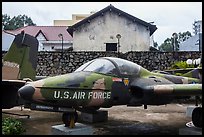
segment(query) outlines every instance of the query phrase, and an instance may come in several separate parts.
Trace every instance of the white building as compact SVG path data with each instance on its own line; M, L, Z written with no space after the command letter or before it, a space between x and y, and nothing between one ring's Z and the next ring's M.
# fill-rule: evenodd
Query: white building
M202 20L198 20L200 21L195 21L193 25L194 35L195 33L195 35L189 38L185 41L181 43L180 43L179 47L179 51L202 51Z
M184 41L185 42L180 43L179 47L179 51L202 51L202 33L195 35L191 37Z
M67 30L73 38L73 50L76 51L118 51L122 52L135 51L149 51L152 44L153 40L150 38L157 28L156 25L153 25L135 17L114 7L114 6L110 5L86 18L69 27ZM122 37L120 38L115 37L119 34Z
M193 24L193 28L194 32L195 35L201 33L202 33L202 20L197 20L199 21L195 21Z
M63 50L68 50L73 47L72 46L73 44L72 45L73 40L71 35L66 31L67 27L65 26L27 26L14 30L4 31L7 33L9 33L15 35L20 33L23 31L26 33L35 37L38 39L39 43L38 51L51 51L62 50L62 46L63 46ZM61 36L58 35L61 34ZM3 37L2 38L3 40Z

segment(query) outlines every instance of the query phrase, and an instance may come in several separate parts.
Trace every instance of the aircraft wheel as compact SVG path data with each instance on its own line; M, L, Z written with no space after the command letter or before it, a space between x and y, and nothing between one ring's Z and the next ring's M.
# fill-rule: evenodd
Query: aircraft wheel
M198 107L194 109L192 113L192 121L194 125L194 126L198 127L202 127L202 108L200 107Z
M63 113L62 118L62 120L65 125L65 127L69 127L72 121L72 119L74 119L74 123L76 123L78 119L78 115L76 111L73 113L69 113L67 112Z

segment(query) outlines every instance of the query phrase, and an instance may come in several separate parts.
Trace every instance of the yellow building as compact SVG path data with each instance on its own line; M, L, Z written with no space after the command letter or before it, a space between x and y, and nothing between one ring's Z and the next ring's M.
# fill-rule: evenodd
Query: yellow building
M94 13L96 12L90 12L90 14L72 14L72 20L54 20L54 26L71 26L80 21L86 18L87 17L88 17Z

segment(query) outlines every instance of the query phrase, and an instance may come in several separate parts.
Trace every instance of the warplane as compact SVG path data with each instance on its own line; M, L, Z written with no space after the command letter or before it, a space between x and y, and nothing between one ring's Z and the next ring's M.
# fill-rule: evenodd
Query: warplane
M3 56L2 61L2 76L1 89L2 87L1 93L2 99L1 97L2 105L2 109L9 109L15 106L22 105L24 104L24 100L20 98L19 97L17 93L18 89L23 86L24 86L27 81L31 81L36 79L37 56L38 48L38 44L39 44L38 40L34 37L22 31L22 32L16 35L10 35L8 40L12 40L10 41L6 41L11 43L11 45L7 53Z
M178 96L200 96L202 99L202 79L195 77L189 77L177 76L169 74L164 74L156 72L151 72L139 65L130 61L124 59L113 57L102 57L89 61L71 73L36 80L35 75L35 70L37 62L37 51L38 43L37 39L27 34L22 33L15 36L15 38L7 54L3 57L2 76L3 76L2 83L3 93L2 97L3 101L2 108L11 108L15 106L22 105L31 109L32 110L62 112L62 120L66 127L74 127L74 125L78 119L78 115L77 111L94 112L101 108L109 108L113 106L120 105L135 106L135 107L143 105L146 110L148 105L162 105L170 103ZM202 127L202 107L196 107L193 112L192 116L192 120L195 126ZM9 78L8 74L12 74Z
M71 73L50 77L32 82L27 82L25 86L22 87L18 90L19 96L28 101L31 109L50 111L63 111L62 120L65 126L74 127L74 123L77 122L78 115L76 111L95 111L101 108L109 108L116 105L139 106L143 105L146 110L148 105L164 105L172 102L176 96L202 96L202 87L201 80L196 78L177 76L151 72L137 64L127 60L115 57L102 57L89 61ZM192 116L192 120L195 126L202 127L202 107L196 107L193 112Z

